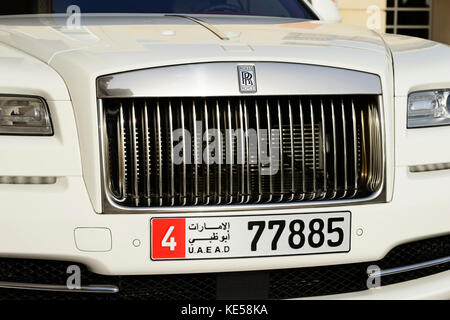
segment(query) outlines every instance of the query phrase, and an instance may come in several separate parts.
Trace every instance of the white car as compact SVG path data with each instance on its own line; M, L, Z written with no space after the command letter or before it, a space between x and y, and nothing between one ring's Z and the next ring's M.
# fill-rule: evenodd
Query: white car
M295 299L303 298L340 299L450 299L450 147L450 47L424 39L380 34L364 29L320 20L308 2L295 0L227 0L115 1L37 1L38 14L0 16L0 298L18 299L75 297L167 299Z

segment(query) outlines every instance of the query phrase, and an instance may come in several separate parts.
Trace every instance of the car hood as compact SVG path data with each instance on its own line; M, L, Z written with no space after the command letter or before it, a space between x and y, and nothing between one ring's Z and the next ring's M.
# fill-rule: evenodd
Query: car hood
M309 21L286 18L223 16L204 15L194 17L208 24L213 31L185 16L144 15L110 15L89 14L80 16L81 27L73 26L78 21L63 15L46 15L12 16L0 18L0 41L29 54L49 64L61 73L77 71L87 73L92 76L159 66L208 61L283 61L334 66L376 73L385 68L389 53L381 37L374 32L365 29L339 24L329 24L322 21ZM223 40L217 34L227 38Z

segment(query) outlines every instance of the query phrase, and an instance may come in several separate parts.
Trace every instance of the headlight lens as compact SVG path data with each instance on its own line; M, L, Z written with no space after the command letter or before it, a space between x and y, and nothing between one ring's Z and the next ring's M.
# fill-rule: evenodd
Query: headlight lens
M410 94L408 98L408 128L429 127L433 126L450 125L450 89L445 90L440 90L417 92Z
M21 135L52 135L53 131L48 108L44 100L40 98L32 97L0 96L0 134Z

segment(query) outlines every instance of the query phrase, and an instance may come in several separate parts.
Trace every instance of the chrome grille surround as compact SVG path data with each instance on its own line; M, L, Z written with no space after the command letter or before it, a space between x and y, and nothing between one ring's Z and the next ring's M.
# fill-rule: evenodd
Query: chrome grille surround
M132 90L121 90L121 94L107 95L101 79L111 80L112 75L98 80L100 131L102 146L104 205L104 213L142 212L162 212L240 210L328 206L385 201L385 159L383 113L381 89L377 87L362 93L360 89L352 93L312 94L288 95L284 92L278 95L244 95L231 92L226 96L202 95L206 97L172 95L164 96L134 94ZM225 150L231 149L235 163L242 157L242 164L232 165L225 162L211 165L196 164L196 156L206 148L199 139L191 138L189 146L192 164L174 165L172 160L173 144L166 143L168 139L172 140L173 129L187 129L197 137L194 119L201 121L206 130L218 129L224 134L218 142L224 148L218 148L219 158L225 158ZM261 163L251 165L248 159L248 136L243 135L237 136L233 144L227 145L221 140L229 139L225 134L225 128L253 128L259 134L261 128L279 131L280 140L279 171L276 175L261 176ZM114 147L117 151L117 166L110 165L109 147L111 148L108 130L116 132ZM257 143L258 158L261 152L261 143ZM165 67L140 71L161 70ZM341 69L320 67L333 71ZM353 75L358 75L353 71L344 70ZM237 147L244 148L238 155ZM272 65L285 65L289 64L266 63ZM183 160L188 156L182 152ZM217 64L205 64L213 67ZM302 174L309 171L313 174Z

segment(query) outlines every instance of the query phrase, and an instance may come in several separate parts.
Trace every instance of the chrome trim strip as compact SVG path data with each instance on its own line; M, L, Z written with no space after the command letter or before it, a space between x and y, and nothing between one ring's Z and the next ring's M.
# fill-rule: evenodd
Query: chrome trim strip
M370 143L370 138L368 139L365 138L361 139L361 156L363 160L361 166L361 172L360 176L361 182L363 185L364 183L368 185L368 181L366 181L367 177L368 177L370 168L369 164L369 160L367 160L367 158L368 154L367 149L371 146L367 147L367 143ZM360 110L360 119L361 125L360 129L362 138L367 136L366 131L369 129L366 129L364 110ZM369 110L367 110L368 114Z
M376 146L375 150L380 149L381 151L383 147L382 142L381 132L375 128L381 128L380 115L375 105L373 105L375 115L375 123L373 123L375 135L375 142ZM383 164L381 158L382 157L377 156L376 159L376 168L375 172L376 176L376 180L374 181L373 188L371 189L375 190L378 184L382 183L383 176L382 178L382 172Z
M335 111L334 102L335 101L331 100L332 118L332 122L333 142L333 157L334 183L332 193L331 197L330 195L330 200L334 199L336 197L337 193L338 178L337 175L338 174L337 167L337 151L336 130L336 122Z
M0 184L15 185L47 185L56 184L59 177L49 176L0 176Z
M169 133L170 159L170 191L169 202L170 200L172 207L175 203L175 188L174 183L175 185L174 174L175 176L174 169L174 163L173 158L174 158L173 137L173 120L172 107L172 103L170 99L168 107L169 116L168 114L169 128Z
M239 89L236 76L237 62L212 62L159 67L126 72L102 76L97 79L97 98L125 98L142 97L146 98L155 97L202 97L243 96ZM258 95L265 96L275 95L279 96L284 95L346 95L350 94L354 95L363 94L378 95L382 94L381 83L379 76L358 71L329 67L302 64L271 62L255 62L254 65L258 73ZM299 77L299 74L315 75L312 77ZM324 87L324 83L333 83L333 86Z
M127 193L126 172L127 168L126 163L126 156L125 133L123 111L122 104L120 104L119 110L119 114L117 118L118 142L118 155L120 164L119 165L119 195L113 194L110 179L107 183L108 187L105 188L108 196L116 201L116 202L121 203L125 202L127 198ZM104 117L102 121L100 122L103 126L101 135L102 139L102 143L106 151L109 149L108 138L106 127L106 117ZM103 161L104 170L106 174L110 175L110 165L104 159ZM103 101L99 100L99 107L102 108L102 102ZM105 116L105 110L101 110L101 114Z
M291 196L289 200L288 201L290 202L294 200L295 194L295 160L294 139L294 132L293 119L291 102L289 99L288 104L289 114L290 139L291 159Z
M383 192L386 198L386 183L387 171L386 154L387 150L386 141L386 135L385 114L383 96L379 94L377 101L378 121L381 129L379 132L379 137L381 146L381 150L382 154L378 161L381 161L379 171L380 175L379 180L379 190L375 191L374 190L375 194Z
M147 101L146 101L144 105L143 114L144 119L143 123L144 143L146 164L146 169L147 173L146 178L146 187L147 205L151 207L151 173L150 175L151 169L151 152L150 147L151 149L150 136L150 132L149 117Z
M5 289L14 289L23 290L42 291L61 292L82 293L92 293L111 294L118 293L120 289L116 286L110 285L94 285L82 286L78 289L69 289L67 286L63 285L36 284L26 283L12 282L8 282L0 281L0 288Z
M120 106L119 117L119 125L120 139L118 145L121 165L119 169L121 179L121 183L119 183L121 191L120 199L117 199L118 202L124 202L127 197L127 177L126 179L127 173L127 169L126 153L127 151L125 133L125 124L123 106L121 102ZM106 130L106 125L105 128Z
M187 160L187 146L188 146L186 138L185 129L185 117L184 110L183 101L181 101L180 108L180 117L182 133L183 145L183 154L182 175L182 206L185 206L187 203L187 169L186 165L188 161Z
M323 100L321 100L321 111L322 131L322 147L323 167L323 191L322 189L323 195L318 199L320 200L325 199L327 195L327 170L326 149L326 126L324 112Z
M193 111L192 115L193 121L193 129L194 137L193 135L194 147L193 171L194 185L194 200L193 205L197 205L199 200L199 191L198 178L199 158L203 156L199 153L198 143L199 143L197 136L200 134L197 131L197 125L196 118L197 120L196 107L195 100L193 100L192 111ZM202 137L200 137L200 144L202 144Z
M304 126L304 122L303 107L301 99L299 99L299 105L300 117L301 129L302 149L302 193L300 196L299 201L303 201L305 199L306 195L306 185L305 164L306 159L305 154L305 139Z
M317 194L317 181L316 173L317 175L316 168L316 153L315 132L315 128L314 113L312 100L310 100L310 109L311 115L310 113L311 121L311 131L312 151L313 153L312 158L313 164L312 162L313 172L313 190L312 194L311 199L315 199Z
M348 170L347 165L348 167L347 154L347 146L348 148L347 141L346 123L345 112L344 101L342 98L341 106L343 131L342 138L343 136L343 141L344 149L343 147L344 157L344 191L342 196L340 197L341 199L346 197L348 190Z
M271 124L270 107L269 101L267 98L266 100L267 123L268 143L268 155L270 168L269 181L269 197L267 201L269 204L272 200L273 196L273 174L272 169L273 171L272 156L272 128Z
M393 275L423 269L443 264L448 263L450 263L450 256L443 258L420 263L401 267L382 270L379 272L371 273L369 272L367 273L369 278L376 278Z
M374 116L372 110L372 105L369 105L367 111L368 121L367 126L367 130L369 138L368 141L364 141L368 144L367 145L366 151L369 150L369 157L367 175L368 179L367 180L367 186L370 188L374 180L375 165L374 160L374 156L372 150L375 149L375 143L373 133L374 135L373 130Z
M240 176L241 182L241 194L240 192L241 200L240 204L244 203L245 199L245 170L246 148L246 141L243 130L244 130L242 100L239 100L239 123L241 146L241 178Z
M409 166L409 171L412 173L416 173L429 172L436 171L449 170L450 168L450 163L436 163L434 164L426 164Z
M282 117L280 101L279 99L277 102L278 111L279 131L279 145L280 151L279 149L280 155L279 163L280 175L280 198L277 202L282 202L284 197L284 188L285 190L284 181L284 164L283 155L284 149L283 138L282 121Z
M137 133L137 125L135 105L132 101L131 111L130 124L130 130L132 131L130 135L131 136L132 148L133 169L134 180L133 193L134 201L136 206L139 206L139 156L138 158L139 151L139 147Z
M358 191L358 166L357 151L358 153L357 146L357 134L356 115L354 101L352 98L352 119L353 133L353 137L354 165L354 175L355 179L354 184L354 193L351 197L355 197Z
M156 122L157 122L156 126L157 134L156 133L157 138L156 145L158 149L158 167L159 175L158 173L159 178L158 183L159 189L158 187L160 205L164 204L163 203L163 192L162 188L163 182L163 170L162 153L161 124L161 118L160 103L158 99L156 108L157 116Z
M233 140L232 129L231 107L230 101L228 98L227 110L228 132L228 137L230 145L229 144L229 149L228 151L228 146L226 146L226 152L231 155L231 159L230 159L228 167L229 173L229 182L228 180L229 186L229 200L228 204L232 204L233 200L233 176L234 154L234 149Z
M221 130L220 116L220 112L219 103L217 99L216 101L216 118L218 134L217 138L218 140L218 149L217 151L219 160L217 166L218 164L218 179L215 181L217 185L217 204L221 204L222 202L222 173L223 151L223 142Z
M206 192L205 196L206 198L205 205L209 204L211 200L210 179L210 161L211 163L209 146L210 142L209 124L208 109L207 101L205 100L204 106L205 128L206 140L205 151L207 156L206 165Z
M250 155L250 139L249 135L248 114L248 109L246 100L244 100L244 117L245 129L246 149L246 159L247 179L247 198L245 202L245 203L249 203L251 199L251 195L250 197L251 191L251 187L250 183L251 175L250 168L251 170L250 163L251 158Z
M261 175L262 177L261 160L261 142L260 121L260 117L258 103L255 99L255 118L256 122L257 140L257 157L258 165L257 163L258 169L258 199L255 203L260 203L262 199L262 180Z

